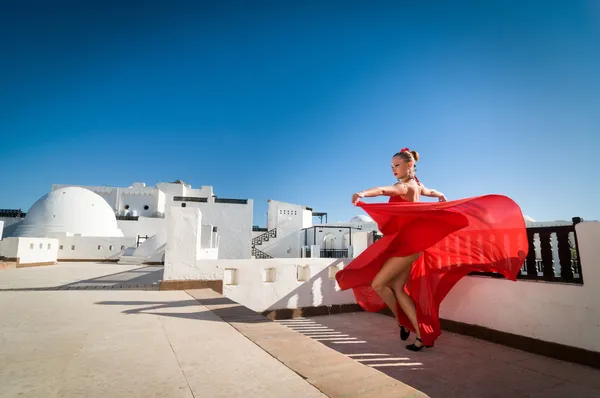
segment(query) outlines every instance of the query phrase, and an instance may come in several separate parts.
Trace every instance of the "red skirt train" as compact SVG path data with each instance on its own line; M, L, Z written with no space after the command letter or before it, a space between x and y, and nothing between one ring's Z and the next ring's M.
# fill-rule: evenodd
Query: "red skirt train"
M478 197L439 203L406 202L399 198L392 197L389 203L372 204L358 203L378 225L384 236L370 246L335 276L342 291L352 288L359 304L367 311L377 312L387 306L371 287L373 279L388 258L423 253L413 264L405 289L415 304L420 333L423 344L432 346L441 333L439 318L439 306L452 287L464 276L472 272L494 272L514 281L527 256L528 244L524 218L518 205L508 197L496 195ZM399 324L414 332L414 327L397 304Z

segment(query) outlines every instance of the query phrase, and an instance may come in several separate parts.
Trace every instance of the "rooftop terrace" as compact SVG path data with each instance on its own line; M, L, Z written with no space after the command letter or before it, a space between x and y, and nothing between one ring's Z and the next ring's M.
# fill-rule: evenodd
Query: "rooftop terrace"
M445 331L433 349L418 353L407 351L399 338L393 319L382 315L363 312L272 321L210 290L174 291L157 291L157 283L162 274L161 267L138 267L96 263L61 263L57 266L0 270L0 396L59 397L79 396L258 397L482 397L567 397L600 397L600 370L553 359Z

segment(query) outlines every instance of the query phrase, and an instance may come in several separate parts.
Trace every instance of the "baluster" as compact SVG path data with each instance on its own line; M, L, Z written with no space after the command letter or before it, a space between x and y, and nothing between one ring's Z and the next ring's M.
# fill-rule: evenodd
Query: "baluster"
M557 237L558 248L558 252L561 270L561 278L567 281L571 281L573 278L573 274L571 252L571 246L569 240L569 231L565 229L560 230L562 231L556 233Z
M554 279L554 264L552 248L551 243L551 232L540 232L539 235L540 241L543 272L544 279L549 280Z
M529 229L527 231L527 236L529 248L528 255L526 259L526 263L527 277L530 278L537 278L538 274L536 264L536 258L534 238L535 233Z

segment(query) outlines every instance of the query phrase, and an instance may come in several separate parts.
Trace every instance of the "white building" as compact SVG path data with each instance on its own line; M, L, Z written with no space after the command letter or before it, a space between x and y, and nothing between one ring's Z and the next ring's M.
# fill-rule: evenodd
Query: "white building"
M186 207L199 208L202 215L202 247L218 249L218 257L233 259L250 258L253 204L252 200L216 198L211 186L195 189L179 180L172 183L160 183L155 187L147 187L142 183L134 183L128 188L61 185L53 185L51 191L35 203L28 212L0 210L0 221L4 223L3 232L4 238L56 238L60 241L57 256L57 260L118 260L129 263L163 262L166 242L166 225L165 214L170 207ZM2 256L10 258L15 256L0 252ZM14 244L9 251L15 251ZM3 245L10 245L7 240Z
M227 259L250 258L250 246L248 242L251 241L253 212L253 201L246 199L233 199L217 198L214 194L212 186L206 186L196 189L180 180L171 183L165 182L158 183L155 187L147 187L145 183L137 182L128 187L81 186L103 197L112 208L117 217L119 227L127 237L134 237L141 242L156 235L159 240L159 246L164 245L165 227L164 217L167 209L172 206L200 208L202 215L202 221L204 225L211 225L214 233L218 233L219 239L219 257ZM66 186L55 184L51 189L55 190Z
M351 258L356 256L373 242L373 233L378 231L376 223L366 215L355 216L348 222L319 223L313 224L314 217L327 217L326 213L315 212L309 207L277 201L269 200L267 228L253 228L252 253L255 258L295 258L306 257Z

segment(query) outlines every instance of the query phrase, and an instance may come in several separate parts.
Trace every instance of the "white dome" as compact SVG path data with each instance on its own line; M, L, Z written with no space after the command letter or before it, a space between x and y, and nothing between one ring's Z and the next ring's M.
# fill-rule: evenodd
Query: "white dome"
M360 224L367 223L371 223L375 222L368 216L364 215L357 215L359 216L355 216L350 219L349 223Z
M535 221L532 217L525 215L524 214L524 218L526 222L535 222Z
M87 189L79 187L65 187L53 191L40 198L28 211L25 218L16 229L14 236L31 237L47 237L49 233L81 234L83 236L108 237L123 237L123 232L118 228L115 213L106 200L97 194Z

